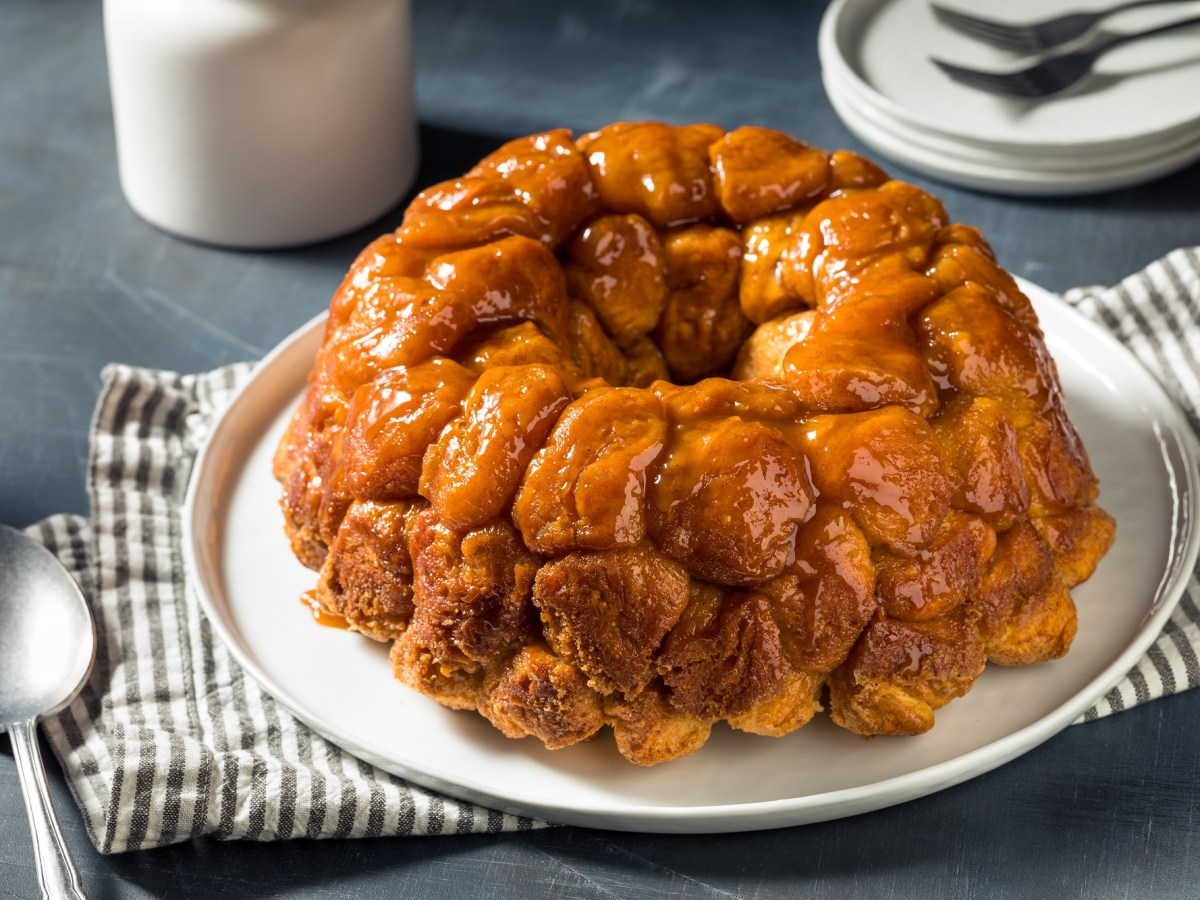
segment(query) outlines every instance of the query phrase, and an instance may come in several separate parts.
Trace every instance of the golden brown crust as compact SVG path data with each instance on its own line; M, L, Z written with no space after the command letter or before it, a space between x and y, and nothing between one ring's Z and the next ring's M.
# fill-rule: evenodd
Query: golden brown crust
M1066 653L1077 629L1077 619L1074 605L1049 548L1032 525L1025 520L1000 536L995 552L984 575L980 596L971 605L979 614L979 629L989 661L1004 665L1027 665L1059 657Z
M778 627L773 620L768 599L758 594L740 593L727 595L718 589L705 585L694 589L689 603L678 623L667 638L658 657L658 671L668 689L672 705L686 713L702 718L722 719L746 714L760 703L777 695L789 668L782 651Z
M409 687L432 698L441 704L453 709L473 710L477 708L484 674L482 670L469 671L444 667L438 663L435 652L424 646L416 632L410 629L401 633L392 645L389 656L395 677Z
M593 688L605 694L618 690L627 695L637 694L649 683L658 646L678 620L687 601L688 578L682 567L644 542L636 546L598 552L573 552L545 564L537 574L533 599L540 610L546 640L557 653L586 673Z
M463 366L478 374L485 369L503 366L521 366L533 364L541 364L557 369L568 379L583 376L574 370L571 353L548 337L538 326L531 322L522 322L516 325L500 328L465 346L461 353L460 360Z
M824 674L792 670L786 673L776 682L777 688L774 693L754 705L744 713L729 716L728 721L733 728L750 733L770 737L781 737L804 726L823 708L820 699L827 679Z
M487 667L492 660L511 654L536 636L536 613L530 599L539 562L524 549L513 527L502 519L464 533L449 528L431 508L416 515L409 528L409 543L414 574L413 615L408 630L444 672L474 672Z
M1051 516L1033 517L1029 520L1050 550L1066 587L1071 588L1089 578L1100 560L1115 540L1115 520L1100 508L1092 505L1074 507L1067 512Z
M350 628L380 641L395 639L407 627L413 612L413 568L409 550L409 535L415 518L425 506L423 501L378 502L369 500L355 500L348 509L321 569L317 589L317 600L326 612L344 619Z
M920 356L915 336L904 318L893 314L890 301L878 302L864 300L851 305L844 305L816 317L804 336L785 353L781 366L781 378L810 409L832 412L854 412L893 404L927 417L938 408L939 401L936 386L927 366ZM872 320L876 325L869 337L863 330L863 319ZM924 283L917 288L924 291Z
M549 749L559 749L589 738L605 724L600 694L589 688L583 673L558 657L542 644L531 644L524 647L483 681L478 711L509 738L536 737Z
M878 617L865 629L846 662L829 676L831 715L837 724L864 735L880 734L909 735L923 733L934 725L934 710L967 692L986 665L982 641L970 615L955 613L924 622L907 622Z
M711 728L711 720L696 717L680 710L670 703L661 684L652 684L635 696L610 695L604 699L604 710L611 723L618 749L626 759L640 765L651 765L685 756L695 751L707 741Z
M509 737L531 736L552 749L584 740L609 725L624 757L645 766L691 753L718 720L759 735L788 734L828 704L833 721L860 734L916 734L932 726L936 709L968 690L987 660L1006 665L1037 663L1066 653L1077 625L1069 588L1088 577L1114 538L1113 521L1094 504L1098 490L1031 305L975 228L950 222L940 202L852 153L820 151L776 130L654 123L617 123L576 140L564 129L510 141L463 176L422 191L397 230L366 247L336 292L309 387L274 457L287 533L299 560L320 572L316 596L324 612L391 646L395 676L450 708L477 710Z

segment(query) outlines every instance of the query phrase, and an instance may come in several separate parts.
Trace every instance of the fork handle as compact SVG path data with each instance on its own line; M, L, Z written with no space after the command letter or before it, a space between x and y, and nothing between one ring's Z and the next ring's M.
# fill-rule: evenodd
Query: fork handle
M1132 0L1132 2L1128 2L1106 9L1102 13L1105 17L1133 9L1167 3L1190 2L1190 0Z
M1114 35L1109 39L1095 47L1091 52L1098 56L1120 45L1133 41L1190 26L1200 24L1200 16L1194 16L1189 18L1170 23L1144 31L1131 34ZM1141 5L1150 2L1156 2L1156 0L1141 0ZM1157 2L1164 2L1164 0L1157 0Z
M86 900L79 877L63 838L49 795L45 772L38 748L34 720L29 719L9 725L9 732L20 783L31 828L38 878L43 898L71 900Z
M1138 8L1168 3L1189 2L1191 0L1132 0L1132 2L1127 2L1104 10L1102 14L1106 16Z

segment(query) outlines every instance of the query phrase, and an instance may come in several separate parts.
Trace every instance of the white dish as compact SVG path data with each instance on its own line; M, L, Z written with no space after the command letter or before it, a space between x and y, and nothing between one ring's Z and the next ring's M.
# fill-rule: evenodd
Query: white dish
M904 119L895 117L853 78L847 76L840 66L823 67L822 76L827 91L838 94L838 103L886 133L899 144L971 164L1038 173L1104 171L1119 167L1132 168L1169 153L1188 161L1200 154L1200 120L1192 127L1157 140L1102 149L1084 147L1068 154L1060 148L1054 151L1018 145L998 146L954 138L913 125Z
M826 92L832 106L848 129L872 149L912 169L944 182L975 189L1027 196L1068 196L1117 189L1147 182L1184 168L1200 157L1200 137L1181 146L1170 144L1161 152L1152 152L1136 162L1089 166L1082 161L1074 168L1039 168L1014 159L1008 163L975 161L936 151L898 135L881 120L869 117L844 95L840 86L827 76L825 83Z
M1097 76L1075 90L1048 100L1030 102L991 95L953 82L930 61L931 56L977 68L1001 71L1019 67L1021 58L965 36L935 20L927 0L834 0L823 18L818 44L822 65L853 83L855 95L866 97L884 113L915 128L988 149L1032 150L1070 155L1113 152L1172 139L1200 124L1200 60L1195 51L1195 30L1188 29L1128 44L1104 56L1096 65ZM1109 7L1107 0L1081 0L1050 4L1040 0L957 0L964 11L1008 21L1035 21L1059 11ZM1180 20L1200 12L1198 2L1124 13L1105 22L1105 30L1129 33L1144 30L1148 25Z
M1023 669L988 668L969 695L938 711L938 725L924 737L863 740L821 719L778 741L717 728L708 744L689 758L649 769L633 766L618 756L610 736L554 753L529 740L509 742L477 715L447 710L392 680L384 647L355 634L316 626L297 600L315 578L292 557L283 534L270 467L273 449L304 384L321 336L322 319L311 321L269 355L217 422L195 466L184 510L186 564L214 629L251 676L316 731L369 762L423 785L493 807L577 825L639 831L708 832L771 828L853 815L928 794L985 772L1035 747L1068 725L1130 669L1159 632L1182 591L1200 544L1196 456L1187 428L1159 385L1115 339L1045 292L1028 284L1066 390L1072 417L1083 435L1102 483L1102 503L1118 520L1118 540L1092 580L1075 591L1081 626L1072 652L1059 662Z

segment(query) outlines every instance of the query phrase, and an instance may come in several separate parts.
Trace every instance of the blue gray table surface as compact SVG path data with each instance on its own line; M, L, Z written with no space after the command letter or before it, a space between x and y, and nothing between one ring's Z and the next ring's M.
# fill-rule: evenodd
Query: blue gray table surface
M1200 897L1200 694L1192 692L1068 730L1018 760L968 783L901 806L828 823L764 832L699 836L664 836L566 828L514 835L252 845L207 841L105 859L92 848L54 760L49 760L54 796L85 884L93 897L743 897L747 898ZM0 8L0 521L22 526L58 511L85 512L86 434L103 364L112 361L188 372L261 356L300 323L322 309L360 246L398 221L400 209L358 233L316 246L281 252L236 252L189 244L156 231L132 214L118 189L99 0L5 0ZM838 121L822 90L814 43L824 2L504 2L418 2L414 11L423 159L420 186L459 173L505 138L558 125L586 130L614 120L650 118L775 126L822 146L864 150ZM1052 289L1118 280L1175 247L1200 244L1200 166L1134 189L1071 199L1019 199L950 189L892 165L897 174L938 193L955 219L981 226L1010 270ZM0 739L0 897L37 897L31 849L10 748Z

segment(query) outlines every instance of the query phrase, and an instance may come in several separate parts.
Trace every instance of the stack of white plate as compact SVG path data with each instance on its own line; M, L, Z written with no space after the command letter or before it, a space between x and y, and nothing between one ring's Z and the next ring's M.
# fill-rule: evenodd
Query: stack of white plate
M1200 25L1126 44L1103 56L1091 76L1064 94L1036 101L1002 97L957 84L933 64L932 57L974 68L1005 72L1034 61L974 40L937 21L926 0L833 0L822 23L819 48L824 83L831 102L847 127L867 145L905 166L952 184L1005 193L1032 195L1079 194L1130 186L1182 168L1200 157ZM1005 22L1038 21L1066 11L1112 6L1116 0L940 0L945 5ZM1104 21L1105 32L1130 33L1200 14L1200 2L1179 2L1120 13Z

